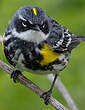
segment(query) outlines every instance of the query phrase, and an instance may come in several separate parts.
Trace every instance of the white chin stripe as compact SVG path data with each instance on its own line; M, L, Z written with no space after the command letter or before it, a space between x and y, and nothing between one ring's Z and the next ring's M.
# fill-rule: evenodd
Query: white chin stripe
M23 32L19 33L14 29L13 28L12 34L17 37L24 40L28 41L37 42L38 43L44 40L48 37L48 33L46 36L42 31L39 31L30 30Z

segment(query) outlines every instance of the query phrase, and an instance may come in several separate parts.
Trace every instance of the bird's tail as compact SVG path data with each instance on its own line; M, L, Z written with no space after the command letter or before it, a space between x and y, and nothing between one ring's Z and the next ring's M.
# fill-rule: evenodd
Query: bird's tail
M70 49L68 50L72 50L78 46L81 42L85 41L85 37L83 36L73 36L72 39L71 43L68 48Z
M77 40L81 43L81 42L85 41L85 37L83 36L77 36Z

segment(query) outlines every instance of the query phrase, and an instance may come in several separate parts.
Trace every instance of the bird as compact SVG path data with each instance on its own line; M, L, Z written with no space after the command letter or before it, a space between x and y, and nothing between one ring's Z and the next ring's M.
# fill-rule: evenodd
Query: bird
M43 98L42 97L44 98L44 102L47 106L50 97L56 80L58 76L64 69L67 65L69 61L71 54L72 50L78 46L81 42L85 41L85 37L84 36L76 35L70 32L68 29L61 25L56 21L45 13L45 12L42 8L35 6L24 6L20 8L19 8L12 18L11 22L9 23L4 36L3 39L2 46L4 50L4 53L9 63L14 66L14 70L11 76L11 79L12 77L15 83L19 74L22 74L23 71L25 71L36 74L42 74L46 75L52 73L55 75L54 79L51 86L49 90L45 92L39 97Z

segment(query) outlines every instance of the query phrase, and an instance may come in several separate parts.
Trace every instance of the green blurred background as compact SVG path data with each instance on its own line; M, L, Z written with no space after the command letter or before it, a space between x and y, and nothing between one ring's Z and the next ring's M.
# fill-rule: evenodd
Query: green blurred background
M26 5L35 5L40 7L44 9L48 15L52 17L58 21L58 22L66 27L72 32L75 34L85 35L85 0L0 0L0 33L2 34L4 33L9 21L10 21L13 15L19 7ZM50 105L46 106L43 104L43 100L41 99L34 93L25 87L19 84L20 83L14 84L7 73L0 70L0 110L55 110ZM71 58L69 63L67 67L62 73L60 76L64 84L69 92L73 98L79 109L80 110L85 110L85 50L85 43L82 43L82 44L72 52ZM38 85L45 90L49 90L48 89L51 85L50 80L49 82L46 76L31 74L27 74L25 71L24 75L31 79L34 82ZM57 89L55 87L52 95L57 99L63 104L67 107L69 107L68 106ZM5 57L0 43L0 60L2 60L8 63Z

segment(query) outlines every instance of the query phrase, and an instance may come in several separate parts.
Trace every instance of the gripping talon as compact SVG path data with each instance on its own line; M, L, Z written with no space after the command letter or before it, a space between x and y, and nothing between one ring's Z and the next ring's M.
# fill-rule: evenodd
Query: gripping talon
M41 98L45 99L44 100L44 102L47 106L48 105L49 99L51 96L52 91L57 77L57 73L54 78L53 82L50 89L49 90L49 91L43 93L40 97Z
M13 78L13 80L16 84L16 82L18 75L23 74L18 70L14 70L12 73L10 78Z
M49 89L49 91L43 93L40 97L41 98L45 99L44 100L45 105L48 105L49 98L51 97L51 93L52 93Z

